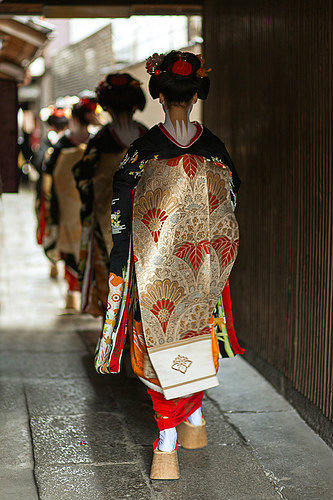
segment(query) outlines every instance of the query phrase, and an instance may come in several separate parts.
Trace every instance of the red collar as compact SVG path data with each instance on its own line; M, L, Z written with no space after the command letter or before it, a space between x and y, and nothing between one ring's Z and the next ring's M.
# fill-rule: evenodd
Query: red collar
M197 129L197 130L194 136L187 145L182 145L177 141L173 138L173 137L166 129L162 123L159 123L158 125L160 129L168 138L169 139L179 147L185 149L190 147L194 142L198 140L201 135L203 131L203 126L197 122L193 122Z

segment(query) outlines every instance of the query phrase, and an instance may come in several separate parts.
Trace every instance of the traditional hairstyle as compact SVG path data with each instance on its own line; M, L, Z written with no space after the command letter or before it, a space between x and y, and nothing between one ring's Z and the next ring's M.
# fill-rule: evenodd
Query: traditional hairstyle
M117 74L109 74L101 81L96 89L97 97L98 102L103 109L110 108L116 112L127 111L131 111L136 107L141 111L145 108L146 100L144 93L140 87L140 82L127 73L119 73Z
M97 103L95 98L84 97L80 99L80 101L73 106L72 111L72 117L77 119L82 125L89 125L91 122L91 113L95 113Z
M65 110L62 108L54 108L49 116L46 121L49 126L53 127L57 130L61 131L68 127L68 119L65 114Z
M169 104L187 102L197 93L200 99L206 99L209 91L210 81L207 75L208 70L204 69L204 61L202 57L189 52L173 51L165 55L156 53L146 60L146 68L151 77L149 83L149 91L154 100L162 93Z

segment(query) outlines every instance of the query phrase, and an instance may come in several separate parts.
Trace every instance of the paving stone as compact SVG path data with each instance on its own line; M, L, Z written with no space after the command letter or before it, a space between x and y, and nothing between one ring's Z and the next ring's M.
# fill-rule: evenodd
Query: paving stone
M113 412L117 410L118 406L111 394L111 390L109 382L109 378L95 377L93 379L85 378L71 380L65 379L60 380L28 379L25 383L29 412L30 414L36 416L48 416L52 415L57 416L69 415L93 412L104 412L108 411Z
M290 412L273 412L268 415L260 413L256 414L230 414L230 420L238 427L254 449L260 461L270 477L275 480L282 492L288 500L333 500L333 452L306 424L298 415L296 411Z
M123 375L105 375L111 379L111 387L112 393L115 399L123 402L127 401L132 403L133 405L137 404L137 401L152 401L147 392L147 387L137 378L128 378Z
M218 374L220 385L207 391L208 396L216 401L224 412L233 411L269 411L292 410L291 406L263 377L258 375L258 372L239 356L231 359L224 358L220 362L220 368Z
M30 330L26 329L18 331L15 329L10 329L2 330L0 336L0 351L4 352L8 351L21 352L50 352L64 353L73 352L82 352L86 353L86 348L78 335L73 332L49 329L45 328L41 330L34 328Z
M97 373L94 369L91 357L85 353L35 353L31 352L27 355L23 353L16 353L10 352L0 357L0 375L4 375L8 377L14 377L52 379L56 378L63 379L74 379L88 377L97 377Z
M10 379L17 379L21 380L22 375L22 371L20 363L22 359L22 355L20 355L14 352L15 353L1 353L0 358L0 374L1 380L4 376L7 380Z
M0 414L0 451L0 470L10 468L33 468L33 459L29 424L27 415L19 413L12 412L12 414Z
M218 444L223 446L231 444L241 444L242 442L241 438L225 419L221 413L214 405L210 400L205 397L203 401L202 409L204 417L206 421L207 433L209 443L214 444Z
M0 415L5 417L8 413L12 416L14 412L23 416L27 415L23 381L19 378L15 379L11 377L1 376L0 387Z
M77 332L91 330L101 330L101 318L94 318L87 314L69 314L65 313L63 309L60 308L62 304L59 304L59 312L57 316L56 323L60 329L64 329L68 331L73 331Z
M81 327L83 328L77 328L77 330L78 334L88 350L92 355L94 355L98 339L99 339L101 332L101 326L100 328L92 329L88 329Z
M136 500L153 500L151 489L149 485L136 464L126 464L116 465L93 466L76 465L72 466L58 467L52 466L47 468L41 467L37 467L36 474L40 495L40 500L125 500L131 499Z
M39 500L32 470L27 469L7 468L0 468L0 500Z
M154 414L152 404L150 401L145 400L141 401L129 402L126 400L125 402L119 401L121 408L122 414L126 423L130 437L136 445L152 446L153 443L158 435L158 429L157 424L154 418Z
M45 417L32 417L31 422L36 465L41 466L58 464L103 463L134 462L133 444L128 441L119 415L107 413L90 413L83 415L75 415L60 417L55 416Z

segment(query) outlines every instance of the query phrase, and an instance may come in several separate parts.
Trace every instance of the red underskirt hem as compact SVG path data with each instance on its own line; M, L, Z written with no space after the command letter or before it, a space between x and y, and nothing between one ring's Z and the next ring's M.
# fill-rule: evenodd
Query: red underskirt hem
M185 398L179 398L168 400L160 393L148 388L147 390L152 400L155 413L155 419L158 425L159 431L178 426L182 422L186 420L191 414L201 407L204 394L204 390Z

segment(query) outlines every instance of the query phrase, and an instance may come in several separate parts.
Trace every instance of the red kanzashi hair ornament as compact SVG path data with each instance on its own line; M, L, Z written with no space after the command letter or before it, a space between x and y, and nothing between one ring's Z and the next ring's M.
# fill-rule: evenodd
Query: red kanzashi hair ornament
M188 76L189 75L192 73L192 65L188 62L184 60L179 60L175 62L172 67L171 70L172 73L184 76Z
M82 98L81 100L80 98L79 105L88 108L89 111L95 111L97 106L97 103L88 98Z
M164 59L164 54L162 54L154 53L153 55L149 57L146 61L146 68L147 72L151 75L158 75L162 72L159 70L157 70L157 67L161 65Z
M58 118L65 117L65 110L62 108L54 108L50 114L50 116L53 116Z
M196 76L200 78L203 78L208 76L208 72L212 71L211 70L211 68L207 69L207 71L204 67L204 64L205 60L202 55L203 54L198 54L197 56L199 59L201 63L201 67L196 71Z

